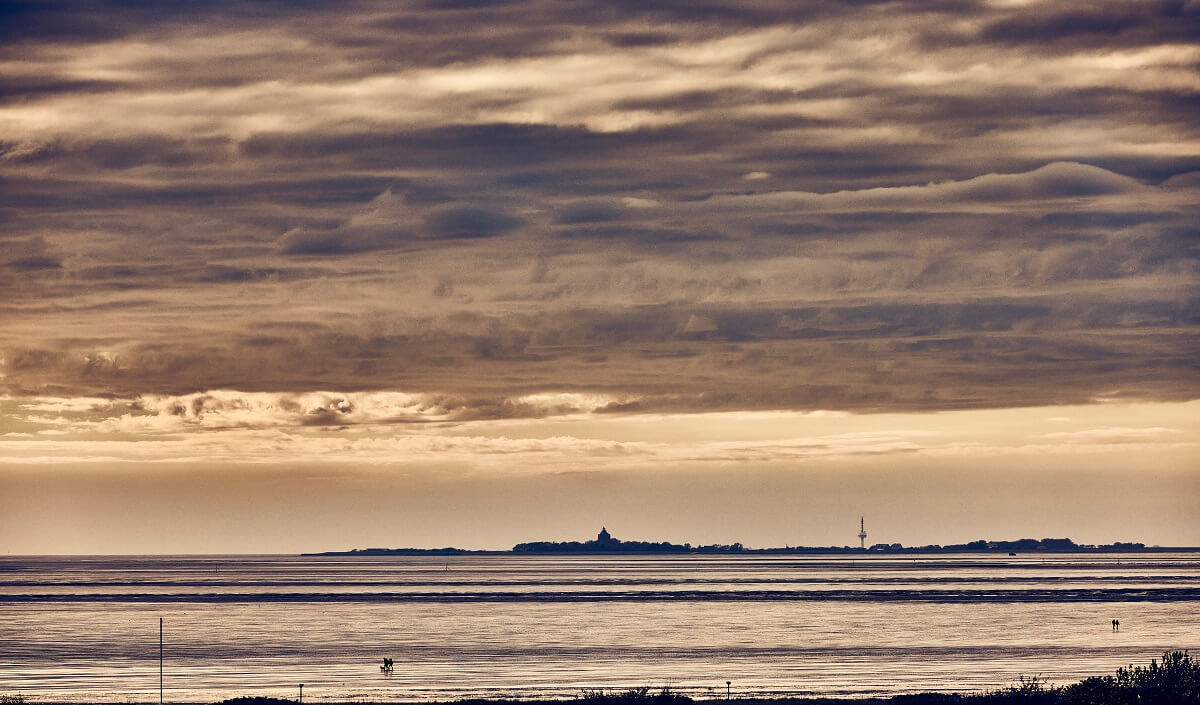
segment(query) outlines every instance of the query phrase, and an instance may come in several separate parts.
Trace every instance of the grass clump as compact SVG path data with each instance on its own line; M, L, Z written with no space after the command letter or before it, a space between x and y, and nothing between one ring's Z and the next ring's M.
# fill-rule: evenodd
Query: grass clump
M1031 677L1021 676L1019 682L998 691L994 691L988 694L988 702L1007 703L1026 703L1030 705L1056 705L1064 689L1054 686L1038 674Z
M611 692L600 689L590 690L586 689L582 690L577 702L586 703L590 705L613 705L623 703L638 703L647 704L654 703L684 705L693 702L692 698L673 691L668 687L663 687L655 694L649 686L643 686L622 691L615 691Z

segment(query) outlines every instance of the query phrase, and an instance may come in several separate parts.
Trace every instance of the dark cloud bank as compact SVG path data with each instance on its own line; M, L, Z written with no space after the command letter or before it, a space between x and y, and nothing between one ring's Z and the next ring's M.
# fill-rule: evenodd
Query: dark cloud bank
M14 394L176 394L220 388L260 391L392 389L495 400L550 390L602 391L643 398L619 410L767 408L934 409L1084 402L1102 398L1191 399L1198 393L1200 138L1196 123L1200 12L1194 3L1049 3L1007 8L956 0L933 3L472 3L5 3L0 54L16 68L0 84L0 114L14 127L0 138L0 315L4 323L0 385Z

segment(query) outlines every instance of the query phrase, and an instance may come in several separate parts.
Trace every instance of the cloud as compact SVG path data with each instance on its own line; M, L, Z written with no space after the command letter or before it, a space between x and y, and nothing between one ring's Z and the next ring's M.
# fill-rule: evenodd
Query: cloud
M48 255L31 255L31 256L15 258L7 262L7 266L14 269L27 271L50 270L61 269L62 265L60 260Z
M510 215L498 209L473 206L461 206L455 205L441 207L430 213L425 220L426 230L432 237L457 239L489 237L505 233L518 227L522 223L521 219Z
M596 394L546 393L509 401L547 411L549 416L395 424L396 415L435 409L430 399L392 394L328 393L299 396L249 394L227 390L180 398L119 400L108 408L85 400L0 400L3 409L62 409L62 416L29 416L21 430L0 436L0 464L227 463L292 466L296 463L338 463L348 467L449 467L503 474L554 474L571 471L624 473L645 467L663 471L745 466L790 472L810 463L836 463L888 455L976 462L988 458L1126 453L1184 454L1200 446L1193 425L1126 427L1105 424L1135 414L1145 417L1185 419L1195 403L1049 407L1030 417L1030 409L961 411L927 415L766 412L646 414L632 407L623 413L604 412L616 401ZM1030 434L1050 413L1069 413L1060 424L1071 430ZM333 426L310 422L325 413L347 421ZM979 427L993 430L980 436Z
M1122 397L1174 400L1195 395L1197 241L1196 48L1186 34L1195 13L1182 5L915 3L614 3L291 4L267 7L230 0L202 7L96 4L13 5L4 31L7 82L0 88L6 203L0 207L0 314L5 320L0 386L18 395L175 398L232 387L248 394L301 395L335 389L435 396L416 417L511 419L550 412L520 399L558 393L602 395L607 409L651 413L689 409L958 409ZM284 416L305 429L338 428L364 418L360 399L347 411L333 397ZM238 417L224 408L202 414L214 422Z
M97 433L131 435L172 434L203 430L258 429L278 428L299 430L306 427L399 426L450 424L489 419L522 419L571 416L611 409L615 405L637 402L636 396L569 392L546 392L506 398L468 398L436 393L405 393L390 391L271 393L230 390L210 390L183 395L144 395L134 398L0 397L0 406L7 407L12 420L40 429L47 426L80 434Z
M1057 441L1097 443L1141 443L1184 433L1179 429L1160 427L1105 427L1075 431L1067 431L1042 434L1041 438Z
M61 139L44 143L24 144L21 149L12 151L0 158L11 164L53 165L57 168L68 167L120 171L149 166L183 168L228 162L230 144L227 139L217 138L188 140L160 134L147 134L124 139L94 139L69 142Z
M21 410L26 411L53 413L61 413L66 412L79 413L106 410L112 408L117 402L112 399L93 397L79 397L75 398L65 397L47 397L17 398L7 397L3 401L17 405Z
M1127 177L1097 167L1074 163L1052 163L1029 172L1014 174L988 174L961 181L948 181L923 185L886 187L829 193L781 192L751 195L715 196L712 203L717 206L756 206L779 209L786 208L802 211L831 212L845 211L859 213L879 210L912 209L920 211L990 211L1001 207L1007 209L1022 203L1030 203L1037 207L1057 201L1098 198L1131 194L1168 196L1164 191L1153 189Z
M355 226L351 225L323 231L305 227L296 228L285 233L280 241L280 252L284 254L297 255L331 255L348 254L401 247L413 239L411 232L388 226Z
M7 257L6 266L15 270L27 272L35 272L43 270L57 270L62 268L62 259L52 253L44 237L36 236L21 240L11 241L4 243Z
M1153 44L1174 40L1186 40L1187 26L1200 19L1200 11L1186 3L1151 3L1143 5L1127 5L1119 3L1072 3L1068 2L1017 13L986 23L979 34L983 40L1026 45L1032 43L1112 45L1123 46Z
M491 237L507 233L519 227L524 222L498 206L455 203L442 203L442 198L428 199L424 193L407 189L401 195L389 188L377 196L359 211L335 226L301 226L288 231L279 240L279 251L283 254L298 255L339 255L410 247L422 240L466 240Z
M1011 200L1045 200L1097 196L1145 191L1145 187L1133 180L1097 167L1073 163L1053 163L1026 174L1014 175L1000 175L990 174L958 184L932 186L936 195L952 199L1013 201Z
M570 225L592 223L604 223L624 220L628 218L630 209L620 202L613 199L585 199L571 202L562 207L554 218L557 223Z

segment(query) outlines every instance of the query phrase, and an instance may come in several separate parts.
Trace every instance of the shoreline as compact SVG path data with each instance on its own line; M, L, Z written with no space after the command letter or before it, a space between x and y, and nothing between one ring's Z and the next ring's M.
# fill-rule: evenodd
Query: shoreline
M992 690L968 692L919 692L886 696L781 696L720 697L720 690L707 692L716 697L691 697L668 686L604 689L581 689L571 698L529 698L513 697L422 700L309 697L310 705L682 705L725 703L733 705L1006 705L1012 703L1039 703L1043 705L1086 705L1099 702L1115 705L1164 702L1200 702L1200 663L1184 650L1162 652L1161 660L1152 658L1148 666L1132 664L1116 669L1115 675L1090 676L1071 683L1057 685L1037 676L1021 676L1017 682ZM129 698L119 701L123 705L152 705L157 702L173 705L303 705L302 685L299 699L264 696L240 696L223 700L136 700ZM42 699L18 693L0 693L0 705L111 705L108 701L88 700Z
M995 696L977 693L942 693L932 692L879 697L852 697L821 696L807 697L783 696L777 697L692 699L677 701L681 703L748 705L940 705L946 703L999 703ZM310 700L306 696L305 703L311 705L557 705L597 702L580 699L474 699L426 701L422 700ZM111 705L115 703L86 700L73 701L32 699L27 697L21 703L25 705ZM641 703L648 705L677 702L673 700L659 700L654 696L641 700L632 699L624 700L615 696L598 702L614 705ZM164 700L165 705L224 705L229 701L184 701ZM246 700L258 700L263 705L298 705L296 700L268 698ZM158 700L144 701L124 700L119 705L160 705Z
M556 556L677 556L686 555L709 556L733 556L784 555L874 557L926 555L933 556L961 556L980 555L1004 557L1021 557L1055 555L1086 555L1200 553L1200 546L1172 547L1153 546L1140 548L1121 548L1099 547L1094 548L1013 550L1003 548L991 549L944 549L912 548L887 549L831 548L774 548L716 552L692 550L688 551L594 550L556 550L538 551L482 550L447 548L432 549L404 548L390 549L374 548L279 555L297 555L301 557L447 556L523 556L533 557Z
M1001 702L1009 695L991 695L983 693L911 693L881 698L835 697L831 694L824 697L795 697L781 694L779 698L718 698L660 699L654 695L643 699L622 699L618 695L600 700L577 698L555 700L511 698L507 699L465 698L461 700L322 700L305 698L305 704L312 705L562 705L574 703L584 705L601 703L607 705L663 705L710 704L727 703L733 705L939 705L951 703L978 703L982 705ZM116 701L76 700L44 700L26 697L18 701L19 705L115 705ZM278 698L247 698L234 705L298 705L298 701ZM228 705L230 700L163 700L164 705ZM119 705L158 705L158 700L121 700Z
M426 700L382 699L361 698L355 699L325 699L305 694L303 704L308 705L607 705L676 705L728 703L732 705L825 705L837 703L848 705L922 705L929 703L961 702L998 703L1011 696L1010 690L962 692L923 692L881 696L792 695L740 697L692 697L672 692L669 688L662 691L652 689L644 694L640 690L620 692L617 688L610 694L555 698L473 698ZM159 705L158 699L113 701L40 699L35 696L20 696L14 703L12 694L0 693L0 702L9 705L111 705L118 702L122 705ZM265 696L243 696L224 700L163 700L164 705L300 705L297 699Z

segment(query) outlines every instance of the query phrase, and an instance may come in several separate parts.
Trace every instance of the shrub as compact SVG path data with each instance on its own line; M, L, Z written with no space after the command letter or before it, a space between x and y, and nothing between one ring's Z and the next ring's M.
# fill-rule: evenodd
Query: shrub
M1117 705L1151 703L1158 705L1194 705L1200 702L1200 664L1185 651L1163 653L1162 661L1152 660L1148 667L1131 666L1118 669L1115 675L1089 678L1064 689L1063 702L1074 705Z

